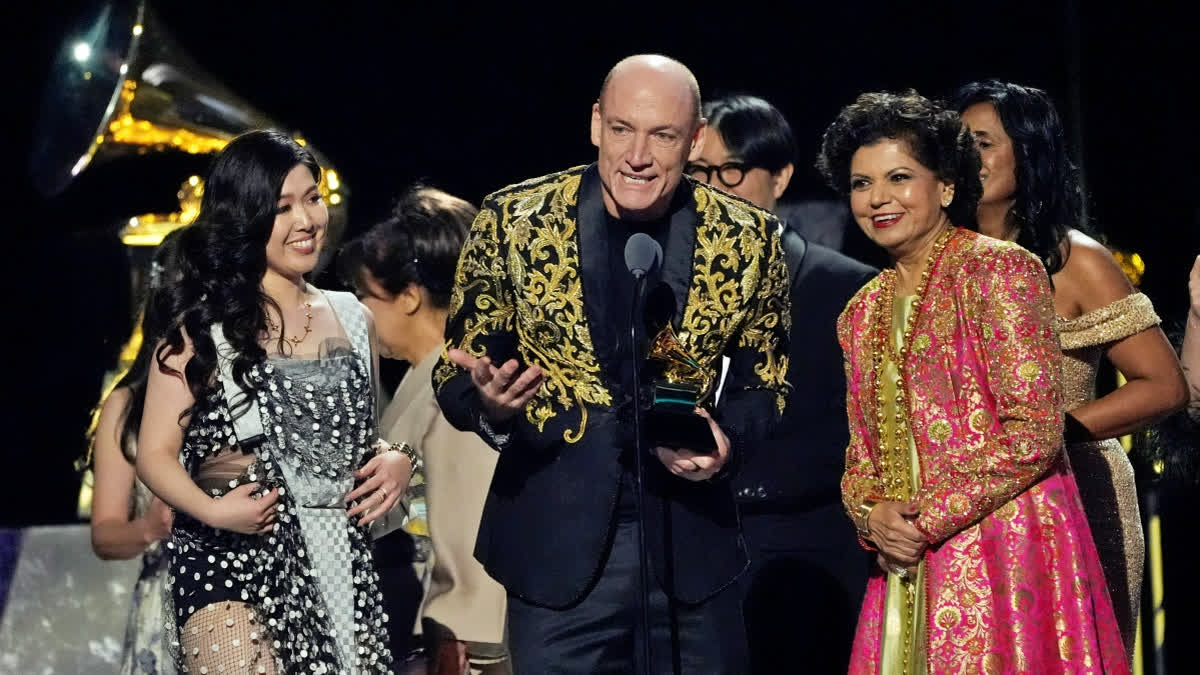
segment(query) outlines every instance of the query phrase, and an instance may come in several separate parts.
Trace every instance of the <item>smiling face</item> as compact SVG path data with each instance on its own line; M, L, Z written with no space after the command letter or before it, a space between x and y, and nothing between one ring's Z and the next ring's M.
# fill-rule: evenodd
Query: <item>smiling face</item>
M681 180L688 157L701 146L703 122L697 118L697 101L687 79L673 68L634 63L613 74L599 101L593 106L591 122L591 140L598 149L598 166L606 209L613 217L641 220L658 218L665 213Z
M906 141L885 138L872 144L860 147L852 157L850 171L850 206L857 223L870 239L887 250L896 259L902 258L908 253L921 250L950 222L943 208L953 196L953 186L941 180L911 154Z
M317 184L307 166L298 163L286 176L279 195L274 223L266 249L268 273L274 273L294 282L316 267L329 220L328 210L318 190Z
M980 205L1010 203L1014 200L1017 189L1016 164L1014 145L992 103L982 102L971 105L962 114L963 122L970 130L980 154L982 166L980 173L983 189Z

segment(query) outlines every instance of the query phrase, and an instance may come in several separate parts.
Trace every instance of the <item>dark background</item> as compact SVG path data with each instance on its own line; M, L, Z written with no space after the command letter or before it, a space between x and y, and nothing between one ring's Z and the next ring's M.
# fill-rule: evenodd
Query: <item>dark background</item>
M911 88L938 96L971 79L996 77L1046 88L1059 103L1085 170L1092 222L1116 247L1140 253L1148 265L1143 285L1165 319L1184 316L1187 274L1200 247L1193 16L1152 3L1035 2L953 3L647 3L466 6L450 3L220 1L161 4L154 8L181 48L230 89L291 129L300 130L334 162L350 189L350 229L359 232L381 214L405 184L419 178L473 201L506 184L595 159L586 133L591 103L609 66L624 55L651 50L674 56L692 67L706 96L731 91L761 94L782 109L794 126L800 149L797 173L786 199L829 198L811 165L824 127L859 91ZM0 493L0 525L73 522L79 479L71 464L85 452L84 431L102 379L131 327L127 254L114 235L119 224L135 213L173 210L178 183L189 173L202 173L206 162L196 158L121 160L89 168L65 193L50 201L35 196L24 170L44 82L54 56L84 9L44 2L7 26L17 30L16 78L6 107L19 116L8 150L7 215L16 219L5 262L11 312L4 332L15 342L4 405L11 476ZM1178 583L1168 587L1169 597L1195 598L1182 567L1191 557L1180 551ZM1176 496L1180 524L1195 505L1185 492ZM1171 539L1168 511L1168 548L1191 535Z

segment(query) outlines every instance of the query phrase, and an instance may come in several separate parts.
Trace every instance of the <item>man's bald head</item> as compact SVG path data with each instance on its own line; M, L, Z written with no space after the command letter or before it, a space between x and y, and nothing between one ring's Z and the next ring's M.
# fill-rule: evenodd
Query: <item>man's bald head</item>
M666 56L654 54L640 54L624 58L611 68L603 82L598 98L598 102L602 108L605 103L605 97L614 83L627 79L633 80L640 84L651 80L658 87L678 87L681 93L685 91L694 103L694 119L697 123L701 118L701 97L698 82L692 72L681 62Z
M590 128L591 140L598 149L597 170L604 188L605 207L609 214L620 219L647 220L661 217L667 212L676 189L681 184L686 163L692 154L700 151L705 123L701 115L699 87L692 73L678 61L660 55L638 55L624 59L614 66L607 76L598 101L593 104Z

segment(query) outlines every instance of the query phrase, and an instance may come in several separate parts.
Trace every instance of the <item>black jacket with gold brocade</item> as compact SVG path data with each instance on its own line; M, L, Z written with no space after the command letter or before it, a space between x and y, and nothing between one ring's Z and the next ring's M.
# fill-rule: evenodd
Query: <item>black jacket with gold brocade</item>
M531 603L558 608L578 602L599 572L614 519L622 467L620 457L630 446L631 395L623 389L614 355L618 331L629 329L630 307L612 307L606 288L611 272L601 180L594 167L578 167L511 186L486 197L460 257L447 328L447 344L500 364L511 357L544 370L546 379L523 413L499 430L488 426L469 374L443 356L432 377L444 416L457 428L476 431L501 453L485 507L475 555L508 591ZM661 279L675 296L674 328L691 357L719 371L723 355L731 359L716 417L731 440L735 457L766 437L781 413L785 396L790 314L785 263L781 253L778 220L749 203L684 177L669 217ZM685 602L700 602L730 583L747 564L729 481L689 482L670 474L651 457L647 477L647 542L657 576L673 596Z

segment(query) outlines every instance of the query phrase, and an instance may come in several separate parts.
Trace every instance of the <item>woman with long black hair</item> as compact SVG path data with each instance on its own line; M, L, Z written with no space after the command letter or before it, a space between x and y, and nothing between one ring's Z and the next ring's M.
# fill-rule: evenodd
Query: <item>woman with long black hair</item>
M93 551L103 560L126 560L141 556L141 566L132 594L120 669L122 675L163 675L176 672L164 649L162 588L167 576L165 550L160 543L170 535L173 515L169 507L137 479L134 464L148 377L157 337L163 328L161 318L156 313L143 311L138 332L141 342L134 359L102 400L90 433L93 476L91 538ZM150 265L145 297L153 295L170 275L177 274L177 232L172 232L159 246Z
M189 273L154 296L155 311L170 319L155 352L138 441L137 474L177 512L170 541L168 591L177 630L180 663L193 673L240 672L387 672L391 659L368 538L361 527L391 509L408 481L412 458L401 452L370 453L376 445L373 317L351 294L320 291L306 281L320 254L329 218L319 190L320 169L312 155L284 133L257 130L235 138L213 162L197 222L181 235L181 252ZM351 495L359 502L346 509Z
M995 238L1013 241L1038 256L1052 280L1057 329L1061 341L1066 417L1066 449L1099 553L1128 655L1132 658L1143 574L1144 544L1132 465L1117 439L1177 410L1187 402L1187 391L1178 360L1159 326L1160 321L1148 297L1135 291L1106 247L1082 232L1084 198L1076 169L1067 154L1063 124L1049 96L1040 89L996 81L965 84L957 93L954 101L981 152L983 193L977 212L979 232ZM1127 378L1127 384L1103 397L1096 397L1096 371L1103 355Z

